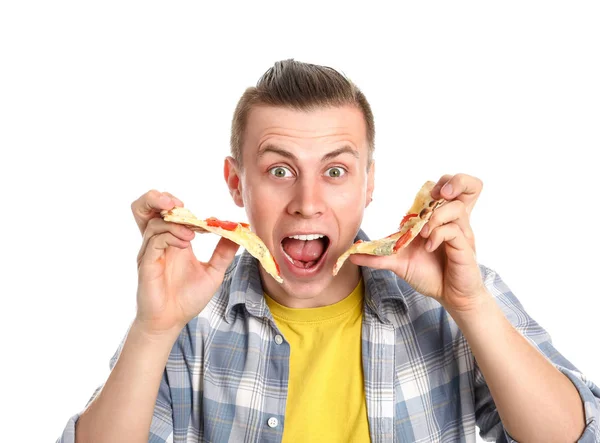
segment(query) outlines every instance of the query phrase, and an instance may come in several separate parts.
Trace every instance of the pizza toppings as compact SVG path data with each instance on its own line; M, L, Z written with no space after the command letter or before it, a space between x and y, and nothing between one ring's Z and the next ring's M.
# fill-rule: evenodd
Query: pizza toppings
M281 271L279 266L277 262L274 259L273 262L274 262L277 274L277 276L280 276L281 275Z
M400 237L395 244L392 252L396 252L400 249L410 240L412 235L411 231L408 231Z
M161 211L161 215L165 221L184 225L197 232L212 232L228 239L242 246L253 256L258 259L263 268L279 283L283 282L281 276L279 267L272 255L264 243L255 233L251 231L248 224L227 221L223 221L213 217L204 220L196 218L187 208L175 207L174 209Z
M417 216L419 214L414 214L414 213L412 214L408 214L404 216L400 224L399 229L401 229L406 222L410 219Z
M235 230L239 224L243 226L241 223L232 222L228 221L222 221L217 219L213 217L211 217L205 220L208 226L215 227L219 227L226 230L231 231Z

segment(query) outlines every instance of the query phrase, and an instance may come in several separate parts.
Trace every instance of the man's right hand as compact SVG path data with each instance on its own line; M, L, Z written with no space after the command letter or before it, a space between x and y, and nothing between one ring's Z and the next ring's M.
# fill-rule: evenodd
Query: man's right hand
M182 225L165 222L160 215L161 210L169 210L176 206L183 207L183 202L168 193L151 190L132 203L131 208L136 222L143 236L143 242L137 259L138 265L138 281L136 321L143 331L150 334L178 333L188 322L202 311L223 281L225 271L231 263L239 246L225 238L221 238L207 264L197 260L191 246L191 241L195 235L194 231Z

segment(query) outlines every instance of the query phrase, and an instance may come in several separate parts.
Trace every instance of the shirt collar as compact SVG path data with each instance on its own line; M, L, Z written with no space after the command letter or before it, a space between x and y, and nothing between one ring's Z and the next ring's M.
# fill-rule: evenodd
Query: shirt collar
M240 256L236 257L236 261L232 266L230 278L228 303L225 312L225 319L229 324L233 319L234 308L239 305L244 305L248 313L259 318L266 317L271 317L263 295L263 290L258 267L260 263L245 250ZM381 270L365 267L361 267L362 276L365 284L365 301L367 305L378 317L381 322L389 323L384 313L383 302L389 300L396 301L400 306L404 314L407 310L407 305L404 294L415 292L407 283L388 270ZM366 234L361 229L354 240L370 241ZM223 290L227 290L226 285L223 285Z
M259 264L257 260L245 250L240 256L236 257L236 262L231 266L235 266L232 272L229 289L229 297L225 313L225 320L229 323L233 320L234 312L234 308L239 305L245 305L246 310L252 315L260 318L266 316L268 311L266 303L264 299L262 284L260 279Z
M382 323L389 323L384 312L384 302L389 300L397 302L401 309L403 315L409 309L404 295L415 291L404 280L395 275L392 271L365 267L361 267L362 276L365 283L365 301L367 305L378 317ZM371 241L361 228L354 240Z

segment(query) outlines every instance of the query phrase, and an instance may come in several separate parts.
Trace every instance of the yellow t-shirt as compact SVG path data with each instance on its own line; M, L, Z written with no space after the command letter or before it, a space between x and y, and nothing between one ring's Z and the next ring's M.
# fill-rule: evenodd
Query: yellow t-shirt
M316 308L296 309L282 306L265 294L266 301L280 330L291 348L289 383L283 434L283 442L370 442L361 355L362 304L364 289L362 280L349 296L334 305Z

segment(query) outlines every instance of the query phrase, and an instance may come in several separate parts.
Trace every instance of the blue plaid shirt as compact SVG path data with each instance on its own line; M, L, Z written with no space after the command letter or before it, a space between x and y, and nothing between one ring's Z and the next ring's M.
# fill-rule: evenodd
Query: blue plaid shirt
M285 410L288 387L290 348L287 341L274 338L281 335L265 302L256 260L245 251L235 261L226 273L222 286L205 309L182 330L170 354L160 386L150 429L149 442L281 442L285 422ZM370 435L372 442L474 442L477 424L483 438L502 442L513 441L504 429L487 385L465 338L453 320L438 302L417 292L391 272L362 268L365 290L362 336L362 359ZM585 407L585 430L580 442L599 442L600 389L583 375L553 347L549 334L529 316L497 273L481 265L482 276L486 286L511 323L562 372L573 382L580 394ZM78 414L69 420L59 442L72 443ZM109 364L113 368L123 347L122 343ZM357 238L367 239L362 230ZM88 404L97 396L99 387Z

